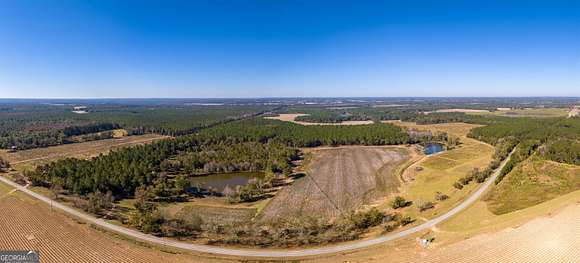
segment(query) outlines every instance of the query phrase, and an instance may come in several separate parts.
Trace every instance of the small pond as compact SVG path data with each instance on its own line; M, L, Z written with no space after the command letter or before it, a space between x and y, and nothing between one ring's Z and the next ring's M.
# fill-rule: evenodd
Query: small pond
M442 144L436 143L429 143L425 146L424 151L425 155L429 155L440 152L445 150L445 148Z
M222 192L224 188L228 185L233 188L239 185L245 185L250 179L255 178L263 178L265 173L259 172L235 172L233 173L223 173L213 174L202 176L191 177L190 181L195 188L198 184L202 189L207 189L210 187L219 192Z

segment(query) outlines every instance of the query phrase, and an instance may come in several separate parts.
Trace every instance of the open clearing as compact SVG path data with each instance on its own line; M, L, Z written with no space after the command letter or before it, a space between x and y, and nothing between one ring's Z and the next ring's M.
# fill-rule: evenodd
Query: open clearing
M408 159L410 154L408 149L400 147L375 147L353 146L351 147L327 148L311 151L312 158L305 169L306 176L298 180L292 185L281 190L276 196L265 208L262 215L266 219L271 219L300 214L332 218L337 216L344 212L357 209L362 205L368 203L374 199L396 192L400 182L395 173L398 167Z
M141 144L150 143L157 140L168 138L167 136L152 134L130 136L114 139L109 139L92 141L80 143L67 144L49 147L18 151L14 153L0 152L0 155L5 158L14 166L18 169L27 168L32 168L35 166L45 164L58 159L65 158L88 158L96 156L102 153L105 154L111 150Z
M271 119L283 121L290 122L302 125L362 125L373 124L373 121L369 120L365 121L343 121L339 123L318 123L310 122L296 121L295 119L298 117L302 116L306 116L309 114L294 113L292 114L279 114L279 116L273 117L264 117L267 119Z
M579 116L580 114L580 106L576 106L574 107L569 111L568 116L569 118Z
M467 112L467 114L480 115L493 115L511 117L563 117L568 116L570 110L563 108L527 108L525 109L518 109L500 110L492 112Z

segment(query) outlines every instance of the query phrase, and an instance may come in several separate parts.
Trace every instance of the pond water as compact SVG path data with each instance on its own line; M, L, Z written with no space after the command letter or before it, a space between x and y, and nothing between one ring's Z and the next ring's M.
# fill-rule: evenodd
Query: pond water
M438 143L429 143L425 146L424 153L427 155L429 155L440 152L445 150L443 145Z
M204 189L208 189L210 187L219 192L222 192L224 188L228 185L232 188L238 185L245 185L250 179L255 178L263 178L265 173L259 172L236 172L234 173L223 173L213 174L202 176L191 177L190 181L193 187L199 186Z

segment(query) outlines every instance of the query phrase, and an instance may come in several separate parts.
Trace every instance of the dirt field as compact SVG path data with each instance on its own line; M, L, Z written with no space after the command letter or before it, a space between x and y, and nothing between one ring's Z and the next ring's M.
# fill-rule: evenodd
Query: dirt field
M57 159L70 157L83 158L88 158L109 152L111 150L134 145L147 143L168 137L154 134L145 134L147 135L129 136L116 139L111 139L101 140L79 143L68 144L50 147L19 151L14 153L2 152L0 154L4 157L14 166L18 169L33 167L39 165L44 164Z
M271 119L285 121L294 123L302 125L362 125L371 124L374 122L370 120L366 121L345 121L338 123L315 123L311 122L295 121L296 117L309 115L307 114L303 114L297 113L295 114L279 114L279 116L275 117L264 117L267 119Z
M202 258L198 255L182 254L176 251L167 250L163 251L159 249L142 245L103 233L85 224L81 224L55 211L51 211L49 207L19 193L0 193L0 208L3 212L0 216L0 250L36 250L40 251L41 262L53 262L57 263L68 262L225 262L208 256Z
M312 158L305 169L307 176L296 181L293 185L282 190L266 207L262 212L265 219L273 219L289 215L304 214L314 214L318 216L332 218L350 210L354 210L378 197L384 196L397 191L400 182L395 173L396 169L409 158L409 150L398 147L359 147L345 147L320 149L312 152Z

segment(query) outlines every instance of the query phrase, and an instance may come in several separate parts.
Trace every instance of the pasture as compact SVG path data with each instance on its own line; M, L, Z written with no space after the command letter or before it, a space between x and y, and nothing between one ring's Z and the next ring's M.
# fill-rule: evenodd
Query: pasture
M281 190L268 204L261 213L263 219L273 219L281 217L305 214L315 214L321 217L332 218L349 211L359 209L362 205L367 204L376 199L388 195L397 191L400 184L396 171L410 156L409 150L402 147L375 147L353 146L350 147L327 148L312 150L310 159L304 168L306 176L294 182L294 184Z

